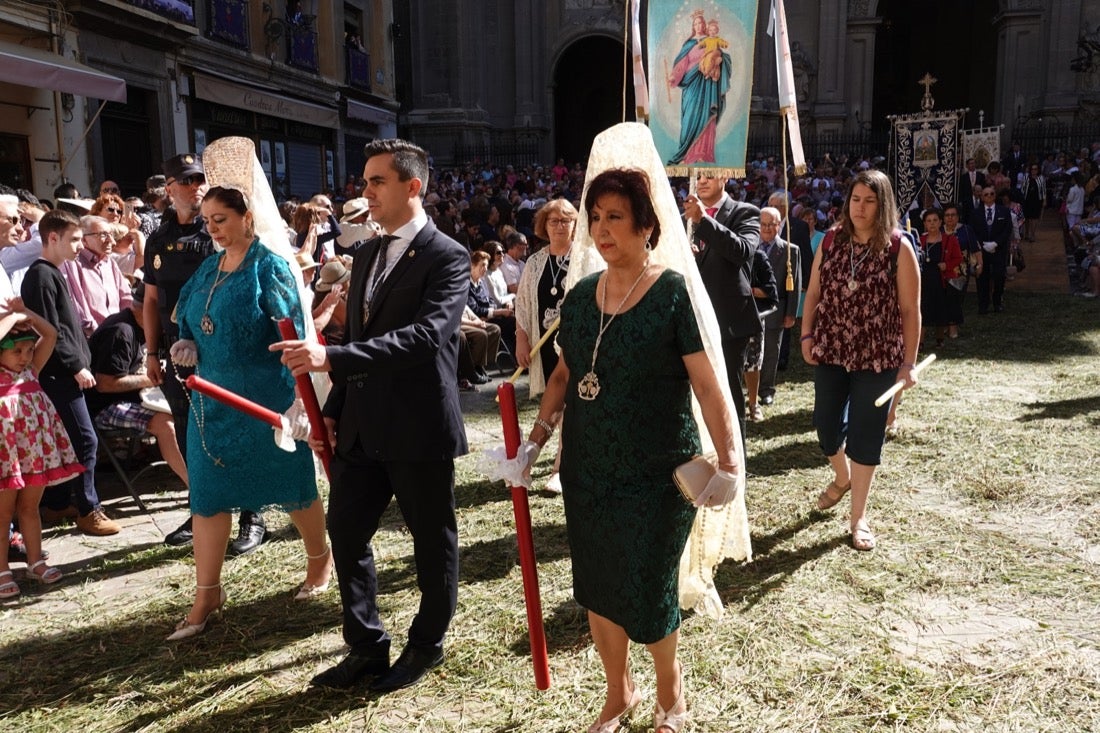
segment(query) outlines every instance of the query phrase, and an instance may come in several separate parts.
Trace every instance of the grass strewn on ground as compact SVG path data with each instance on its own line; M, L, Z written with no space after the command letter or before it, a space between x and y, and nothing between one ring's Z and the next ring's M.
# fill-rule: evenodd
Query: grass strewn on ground
M683 625L684 684L697 731L1100 731L1100 454L1096 438L1100 424L1100 308L1067 296L1011 294L1006 315L970 317L961 340L949 342L901 407L902 434L887 446L872 495L870 520L880 542L874 553L857 553L847 546L846 500L830 513L812 511L814 499L830 478L811 427L811 371L795 359L764 422L750 427L748 504L756 559L749 565L726 563L716 573L727 616L718 622L688 614ZM13 731L90 731L528 731L552 733L584 730L601 705L601 674L582 610L571 600L569 562L560 498L536 491L530 495L553 685L546 693L534 689L509 494L478 476L473 455L460 460L457 491L462 557L459 608L447 641L447 663L414 688L383 697L312 690L307 680L342 655L338 594L333 592L307 604L289 599L305 563L284 517L268 514L278 537L252 556L226 563L227 613L194 642L168 646L162 639L188 606L194 575L189 553L147 542L75 569L59 587L24 586L24 600L0 608L0 718ZM394 511L377 537L382 615L400 648L417 600L410 539ZM500 438L499 420L489 390L464 397L470 434L479 448ZM653 681L643 649L631 652L638 683L651 694L627 731L650 731ZM535 474L545 478L553 452L547 450ZM534 405L523 403L520 424L530 426Z

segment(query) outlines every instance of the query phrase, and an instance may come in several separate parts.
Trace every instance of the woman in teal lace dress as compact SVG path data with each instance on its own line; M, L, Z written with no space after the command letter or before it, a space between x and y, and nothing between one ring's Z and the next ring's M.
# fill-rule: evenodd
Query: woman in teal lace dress
M244 194L238 189L216 186L208 191L201 206L208 232L224 252L206 259L182 290L176 310L181 339L172 348L173 359L182 362L197 360L197 375L280 414L288 411L295 399L294 381L289 371L267 347L280 339L276 321L291 316L299 333L305 332L296 276L286 261L254 238L251 214ZM192 393L192 417L188 426L188 464L197 583L196 599L190 612L168 639L177 640L196 635L204 629L207 617L226 601L219 577L231 526L231 512L279 507L287 511L303 538L308 559L307 579L297 595L305 599L327 586L332 567L325 536L323 505L318 498L312 454L305 443L295 443L293 453L276 446L270 426L196 392Z
M736 480L735 430L703 343L682 275L650 263L649 251L660 242L660 226L651 201L649 176L638 170L612 169L597 175L590 183L584 201L595 246L607 264L606 272L585 277L570 291L562 307L559 343L563 356L549 380L536 423L525 449L535 453L549 437L549 418L564 406L561 473L576 600L587 609L591 632L606 673L607 691L603 710L589 730L602 733L618 730L620 716L637 706L642 697L627 668L629 641L645 644L653 658L657 683L654 729L659 733L680 730L687 718L677 652L679 627L678 566L697 509L682 498L672 480L673 469L700 452L700 439L691 408L691 391L698 397L721 467L708 489L713 504L731 500Z

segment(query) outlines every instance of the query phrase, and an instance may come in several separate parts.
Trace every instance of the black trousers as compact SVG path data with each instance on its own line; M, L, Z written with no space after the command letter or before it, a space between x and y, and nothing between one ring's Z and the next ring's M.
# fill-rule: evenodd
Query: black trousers
M748 458L745 450L746 442L745 399L743 369L749 336L737 338L724 340L722 346L729 384L732 395L735 417L740 427L742 455Z
M978 312L983 313L987 312L991 299L994 310L1000 310L1003 306L1003 295L1005 287L1007 263L1007 254L997 253L993 255L985 254L982 272L977 278Z
M343 636L353 653L377 657L388 654L391 639L379 617L377 605L378 583L377 570L371 543L383 514L394 497L413 540L417 585L421 595L419 607L408 632L408 646L428 650L442 650L443 639L457 606L458 548L454 493L454 464L452 459L420 462L374 461L359 455L336 455L331 462L331 485L327 517L332 551L343 605Z

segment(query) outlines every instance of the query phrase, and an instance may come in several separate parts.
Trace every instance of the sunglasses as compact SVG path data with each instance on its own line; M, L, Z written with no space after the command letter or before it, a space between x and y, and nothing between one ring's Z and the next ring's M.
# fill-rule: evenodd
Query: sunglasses
M197 185L203 185L206 181L205 176L201 174L193 174L193 175L167 181L166 185L168 184L177 183L184 186Z
M112 207L108 207L104 209L106 210L105 211L112 213L121 215L123 213L121 209L116 208Z
M100 194L118 194L120 191L120 189L116 187L111 187L107 188L101 189Z

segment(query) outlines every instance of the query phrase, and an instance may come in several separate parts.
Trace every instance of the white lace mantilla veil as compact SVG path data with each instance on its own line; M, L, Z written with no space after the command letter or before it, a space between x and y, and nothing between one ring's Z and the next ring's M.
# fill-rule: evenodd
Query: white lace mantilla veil
M257 157L253 140L242 137L222 137L211 142L203 151L202 158L206 178L209 185L235 188L243 192L253 216L254 230L261 243L288 263L296 277L300 271L282 218L265 174ZM316 340L316 335L312 318L312 294L301 278L297 277L305 331L299 337L306 340ZM326 374L310 373L319 401L323 405L330 388L330 382Z
M595 137L589 158L566 286L567 291L580 279L606 267L591 237L583 202L591 180L600 173L611 168L636 168L645 172L651 183L651 195L660 223L660 241L650 255L651 262L673 270L684 276L706 352L713 366L724 397L732 414L733 406L722 352L719 326L689 244L688 237L661 159L655 147L649 128L643 124L628 122L613 126ZM745 475L744 456L738 453L738 490L736 498L724 507L699 510L680 564L679 584L680 606L717 619L723 615L723 606L713 582L714 570L723 559L751 560L751 542L745 502ZM705 452L713 451L713 445L702 418L700 407L693 395L693 410ZM738 420L732 419L735 444L741 446Z

